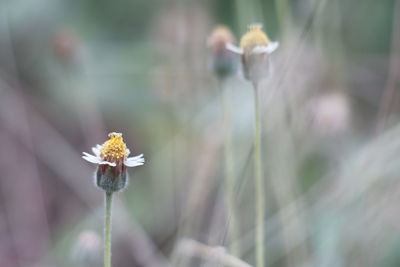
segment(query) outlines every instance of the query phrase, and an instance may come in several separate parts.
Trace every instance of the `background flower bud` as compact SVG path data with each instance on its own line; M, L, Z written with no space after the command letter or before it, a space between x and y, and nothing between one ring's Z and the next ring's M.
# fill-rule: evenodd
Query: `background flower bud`
M210 67L213 72L220 78L224 78L229 75L235 72L237 68L237 60L235 56L230 52L226 50L226 44L230 43L234 44L236 41L233 35L229 29L225 26L220 25L215 27L209 36L207 42L207 44L211 54L210 61Z

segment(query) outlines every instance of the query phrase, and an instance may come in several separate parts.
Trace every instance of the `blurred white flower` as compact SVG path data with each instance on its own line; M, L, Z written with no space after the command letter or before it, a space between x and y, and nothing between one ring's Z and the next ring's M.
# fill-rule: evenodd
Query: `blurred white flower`
M243 71L245 78L254 83L257 83L260 79L266 75L270 68L268 68L269 59L268 55L275 51L278 48L279 44L278 42L271 42L268 37L266 33L262 29L262 25L258 24L254 24L249 26L249 31L243 35L240 41L240 47L235 46L231 43L226 43L226 49L237 54L241 55Z
M207 40L207 45L210 51L211 56L210 59L210 69L220 78L224 78L235 72L237 64L237 60L236 56L229 52L226 48L227 44L231 44L235 43L235 39L232 33L228 27L221 25L217 25L213 30L209 36Z
M240 47L235 46L233 43L227 43L226 46L227 49L237 54L243 55L246 54L263 54L267 53L269 54L275 51L279 46L279 42L271 42L268 37L266 33L262 29L262 25L258 24L253 24L249 26L249 31L243 35L240 41Z
M317 97L311 100L308 106L308 110L311 118L312 127L317 134L323 135L327 135L331 136L343 133L348 129L350 122L350 109L349 104L347 98L343 94L339 93L333 93Z

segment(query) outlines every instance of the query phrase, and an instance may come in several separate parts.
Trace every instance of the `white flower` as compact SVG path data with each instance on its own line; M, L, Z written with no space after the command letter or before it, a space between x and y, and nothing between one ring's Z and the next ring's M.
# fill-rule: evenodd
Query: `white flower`
M267 66L269 66L269 55L273 52L278 48L279 44L278 42L271 42L268 37L266 33L262 29L261 24L249 25L249 30L243 35L240 41L240 48L230 43L225 44L227 50L240 55L242 60L242 65L244 77L255 84L264 77L266 77L271 68Z
M226 49L237 54L241 55L262 54L266 54L264 53L270 54L278 48L279 44L278 42L271 42L268 37L266 33L262 29L262 24L253 24L249 26L249 31L245 33L242 37L240 41L240 47L235 46L231 43L226 43Z
M126 146L122 138L122 134L113 132L109 134L110 139L106 141L103 145L99 145L99 144L91 148L94 155L84 152L82 158L92 163L100 165L108 165L114 167L121 163L128 167L133 167L143 165L145 161L142 154L133 157L129 157L130 151Z

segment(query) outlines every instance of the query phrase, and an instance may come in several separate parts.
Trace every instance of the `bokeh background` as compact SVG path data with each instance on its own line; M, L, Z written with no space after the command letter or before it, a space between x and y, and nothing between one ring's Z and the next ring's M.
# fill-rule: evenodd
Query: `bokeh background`
M103 193L92 184L95 166L81 159L81 153L106 140L108 131L122 132L134 155L144 153L147 164L130 170L130 186L114 202L113 266L218 266L213 259L198 255L186 247L191 239L211 247L220 246L227 247L234 241L241 246L240 259L254 265L254 188L252 170L252 144L253 124L252 87L238 71L224 82L231 108L236 185L235 197L240 226L240 239L230 241L227 235L229 221L224 202L223 161L220 115L220 91L214 74L210 69L210 52L207 48L207 38L215 25L224 24L231 28L237 39L246 31L248 23L261 22L270 39L280 41L280 47L271 57L273 70L261 90L263 117L263 149L266 192L266 260L268 266L371 266L394 267L400 265L400 130L399 126L400 46L400 0L206 0L202 1L178 0L0 0L0 267L48 266L102 266Z

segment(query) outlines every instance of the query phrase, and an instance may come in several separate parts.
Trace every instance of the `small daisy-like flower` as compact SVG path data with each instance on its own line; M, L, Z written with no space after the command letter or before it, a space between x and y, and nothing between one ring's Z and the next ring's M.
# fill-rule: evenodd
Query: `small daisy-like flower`
M279 44L278 42L271 42L268 37L266 33L262 29L262 24L254 24L249 26L248 32L243 35L240 41L240 48L231 43L227 43L226 46L227 49L237 54L241 55L242 59L244 74L247 79L254 82L259 80L260 77L265 73L266 65L268 62L268 55L275 51L278 48Z
M127 178L126 167L133 167L143 165L144 161L143 154L133 157L128 157L130 152L123 140L121 133L112 132L108 135L109 139L101 145L91 148L94 155L84 152L82 158L94 164L98 164L98 168L96 174L96 185L108 192L114 192L119 191L125 187Z
M224 78L236 70L237 61L235 57L226 48L227 44L234 44L236 41L233 35L227 26L219 25L213 29L207 40L207 45L210 51L211 57L210 63L210 67L215 74L220 78Z
M233 43L227 43L226 46L227 49L233 52L241 55L246 54L262 54L267 53L269 54L273 52L278 48L279 44L278 42L271 42L268 37L266 33L262 29L262 24L251 24L249 28L248 32L243 35L240 41L240 47L235 46Z

